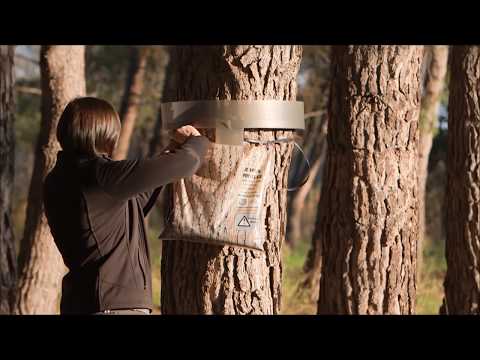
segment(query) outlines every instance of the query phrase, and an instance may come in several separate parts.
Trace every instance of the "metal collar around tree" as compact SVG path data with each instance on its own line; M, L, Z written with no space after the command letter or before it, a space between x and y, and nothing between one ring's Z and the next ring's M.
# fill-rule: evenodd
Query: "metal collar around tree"
M265 141L249 140L244 140L244 129L273 129L277 130L286 129L305 129L304 110L304 103L299 101L265 100L207 100L203 101L188 101L170 102L161 104L162 120L163 129L173 130L186 125L191 125L197 128L215 129L215 143L238 146L246 142L262 144L288 142L293 140L285 138ZM293 191L305 184L308 179L310 166L309 162L299 145L294 143L304 158L308 169L305 177L298 186L289 187L284 190Z
M186 125L190 125L200 128L216 129L216 143L231 145L242 145L244 141L243 129L305 129L303 102L295 101L263 100L241 100L237 101L231 100L225 101L210 100L206 101L186 101L165 103L161 105L163 128L170 130Z

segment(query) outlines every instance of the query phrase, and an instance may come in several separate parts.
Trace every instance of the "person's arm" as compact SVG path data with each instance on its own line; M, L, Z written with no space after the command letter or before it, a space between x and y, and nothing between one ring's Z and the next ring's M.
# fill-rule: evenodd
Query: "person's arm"
M161 186L154 189L143 192L138 194L137 197L142 207L144 216L148 215L148 214L155 204L164 186ZM160 152L160 154L164 154L173 151L178 148L178 144L173 141L171 141L169 145Z
M185 142L176 149L170 152L161 154L148 159L115 161L109 162L100 166L97 170L97 178L99 183L106 192L112 196L122 200L130 198L141 193L151 191L164 185L181 179L187 177L193 176L200 166L208 148L209 140L203 136L190 136Z

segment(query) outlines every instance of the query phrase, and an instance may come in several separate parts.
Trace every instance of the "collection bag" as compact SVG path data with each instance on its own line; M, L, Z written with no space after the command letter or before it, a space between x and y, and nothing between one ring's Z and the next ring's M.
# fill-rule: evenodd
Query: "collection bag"
M275 154L273 146L261 142L254 144L246 142L241 146L232 146L212 143L207 153L205 162L193 177L183 179L171 185L169 200L174 202L168 204L164 231L159 237L163 240L180 240L221 245L235 246L257 250L262 250L265 236L265 196L269 187L273 187ZM299 186L303 185L308 179L304 179ZM295 143L296 147L301 151L300 147Z

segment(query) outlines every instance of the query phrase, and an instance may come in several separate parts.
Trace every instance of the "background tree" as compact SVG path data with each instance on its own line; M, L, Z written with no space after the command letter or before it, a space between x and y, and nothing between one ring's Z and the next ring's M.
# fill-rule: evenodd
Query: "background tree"
M319 196L316 197L316 212L314 216L310 215L313 220L313 231L309 233L310 246L306 255L302 270L302 275L295 294L299 297L305 293L311 301L318 301L321 264L321 249L320 238L318 234L318 219L319 209L322 204L320 200L321 195L319 190ZM321 180L318 185L320 187L323 181L323 175L327 150L327 141L326 141L328 125L328 104L331 82L331 51L324 55L328 57L322 61L324 65L322 73L323 83L323 90L318 100L321 113L321 117L317 120L321 126L316 133L310 135L316 139L317 157L312 167L317 166ZM295 198L294 201L299 201Z
M167 133L162 127L162 122L161 109L159 106L156 119L155 124L153 128L153 133L149 141L148 152L150 156L160 151L168 145L168 138ZM173 80L174 80L173 73L174 65L171 58L170 50L174 50L174 47L169 46L164 50L169 60L166 65L165 72L164 82L163 83L160 104L166 101L166 97L167 89L174 87Z
M299 100L304 101L306 121L306 128L303 135L298 142L302 147L311 164L310 176L307 182L295 192L289 193L288 200L287 235L286 242L289 246L294 247L300 242L302 238L311 236L311 225L306 221L312 217L302 216L308 196L313 196L317 201L319 191L311 191L319 185L326 153L327 107L329 79L329 46L306 46L303 53L300 78L301 82ZM290 172L291 183L296 183L303 178L306 170L301 156L293 156Z
M421 102L420 120L419 124L420 132L418 152L418 171L419 185L418 189L419 213L419 234L417 254L418 254L417 273L421 275L423 251L426 233L426 192L429 158L434 136L438 128L438 113L447 70L448 50L448 46L435 45L426 48L425 52L426 74L423 86L423 94Z
M14 183L13 200L13 218L16 242L16 247L20 247L19 240L23 237L29 185L34 165L35 145L40 132L41 114L40 54L40 46L32 45L22 45L16 47L15 58L16 87L16 99L15 136L16 140L15 161L15 170L16 178ZM119 110L121 106L130 62L130 46L107 46L94 45L85 47L87 94L105 99L112 103ZM145 66L144 86L138 106L138 111L132 135L130 139L129 157L143 156L148 154L148 139L154 125L162 90L168 56L163 46L145 46L149 53ZM152 248L154 266L160 267L158 231L152 228L149 238ZM154 275L155 279L159 278L158 270ZM160 217L156 213L153 220Z
M35 149L41 122L41 92L39 58L40 45L17 45L15 49L15 178L12 196L12 220L14 225L16 248L21 248L19 243L23 236L29 185L34 165ZM446 183L446 167L448 99L448 87L443 90L439 114L439 125L435 133L428 168L426 203L428 240L425 244L423 274L417 283L417 312L423 314L436 314L443 298L446 266L444 245L448 220L445 214L444 198ZM314 229L324 166L320 166L320 170L305 199L301 213L301 232L299 240L294 246L282 246L282 314L314 314L317 310L318 291L307 293L315 296L308 297L306 292L301 296L295 291L306 277L301 267L307 268L305 260L308 251L317 237L310 237ZM144 85L127 157L145 156L149 151L149 141L158 118L158 106L164 87L168 88L168 78L176 81L174 76L164 76L168 58L167 46L148 46L151 53L146 62ZM117 109L121 109L130 60L130 46L88 45L86 49L87 94L103 98L111 102ZM321 70L330 61L324 57L326 46L306 46L304 50L297 80L298 85L297 98L304 101L307 114L313 112L316 116L306 121L318 124L320 119L316 102L327 98L319 95L320 84L324 83L330 72ZM159 207L150 214L148 234L151 249L153 272L154 305L160 307L160 266L161 242L157 240L162 227L162 213ZM298 183L299 178L294 178L297 171L300 178L303 174L299 158L294 150L289 180L290 184ZM159 150L166 143L163 134L158 143ZM288 193L289 202L293 199L293 193ZM316 160L310 157L313 167ZM305 143L304 150L310 147Z
M480 101L480 46L452 46L450 69L451 74L449 91L450 95L449 101L447 175L447 234L446 247L447 269L445 281L445 300L442 312L450 314L480 314L480 206Z
M14 131L14 46L0 45L0 314L9 314L11 310L12 293L16 283L16 255L13 226L12 213L12 196L14 173L15 140Z
M411 314L415 312L416 272L416 243L418 234L417 165L418 118L420 107L420 70L423 46L335 46L333 50L333 67L329 122L327 160L325 178L323 184L319 220L322 251L322 266L318 313L323 314Z
M89 95L96 96L110 101L119 112L122 119L126 117L121 114L126 113L132 114L131 119L135 119L130 126L122 126L126 131L124 137L129 145L124 157L135 157L148 155L148 151L150 136L155 125L165 77L165 70L168 59L168 54L164 46L142 46L132 50L132 46L95 46L86 46L86 57L87 91ZM132 111L122 110L129 108L128 103ZM142 93L140 97L133 95Z
M62 259L53 241L45 216L43 208L43 182L46 176L55 164L57 153L60 147L56 138L56 127L60 116L67 103L75 97L85 95L85 64L84 60L85 50L84 46L42 46L40 60L42 95L42 121L36 149L34 168L30 186L26 219L26 223L20 249L19 260L20 277L17 291L16 312L20 314L45 314L57 312L61 278L65 271Z
M15 117L15 177L13 195L13 211L14 229L16 248L19 249L24 230L29 186L32 175L36 140L37 140L41 121L41 97L40 74L39 62L40 58L40 46L27 46L17 45L15 48L15 86L16 90L15 97L16 106Z
M136 120L138 115L140 102L143 89L145 72L148 57L150 48L146 47L140 47L132 46L130 49L130 61L128 69L127 78L124 95L123 96L119 114L122 123L122 127L118 143L113 155L113 160L121 160L127 157L131 139L134 129Z
M269 189L266 194L265 253L225 246L223 247L179 241L163 241L162 258L162 314L273 314L279 312L281 295L281 246L285 236L286 218L286 192ZM301 59L301 46L185 46L174 48L171 52L173 85L165 94L165 101L200 100L226 100L265 99L294 100L296 96L296 78ZM292 150L292 144L279 144L264 149L275 153L275 188L286 188L288 169ZM278 131L249 131L244 135L258 139L270 139L286 136L290 132ZM228 158L229 152L216 155L219 162ZM200 191L206 184L198 184Z
M143 142L143 147L142 156L153 156L163 150L168 144L169 139L167 130L163 129L162 124L162 119L161 108L159 105L155 124L150 132L152 136L143 136L143 140L149 140ZM165 224L165 219L164 215L165 205L168 195L166 191L161 191L156 203L157 205L145 220L146 220L146 226L152 231L159 233L163 231ZM168 88L172 86L172 72L173 66L172 61L168 60L164 69L165 75L162 88L160 104L166 101L166 97L165 94ZM161 242L156 237L151 246L155 249L159 249L158 253L161 253ZM170 47L166 47L164 51L166 57L170 58ZM153 218L153 223L149 220ZM154 281L155 277L156 273L154 273Z

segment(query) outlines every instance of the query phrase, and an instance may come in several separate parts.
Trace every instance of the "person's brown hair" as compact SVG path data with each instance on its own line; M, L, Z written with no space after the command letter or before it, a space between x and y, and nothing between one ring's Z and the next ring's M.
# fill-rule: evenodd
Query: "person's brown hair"
M121 126L120 120L118 114L110 103L104 100L92 97L81 97L73 100L66 106L59 120L57 128L57 138L62 148L65 152L92 157L98 156L103 154L111 156L116 146L120 134Z

